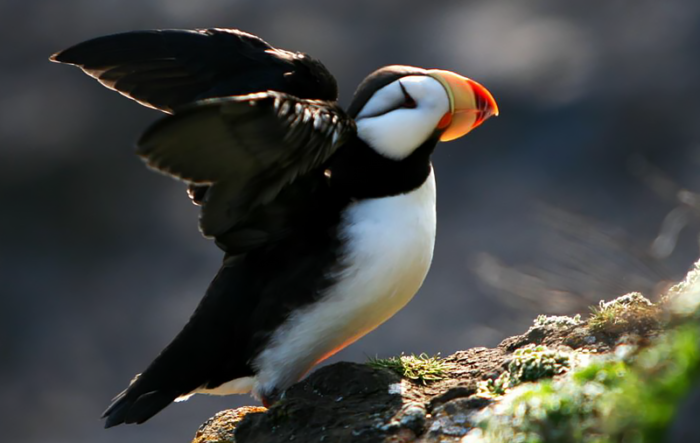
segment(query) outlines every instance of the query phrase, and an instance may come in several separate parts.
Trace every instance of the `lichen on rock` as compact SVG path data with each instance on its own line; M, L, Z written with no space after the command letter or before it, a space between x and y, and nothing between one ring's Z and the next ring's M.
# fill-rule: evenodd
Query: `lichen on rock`
M573 317L567 316L554 316L540 315L535 319L534 323L534 327L543 327L547 326L564 327L578 326L584 323L581 318L581 314L577 314Z
M688 316L700 317L700 260L694 264L693 269L689 272L684 280L670 288L667 294L663 297L663 301L670 306L670 309L673 314L681 317Z

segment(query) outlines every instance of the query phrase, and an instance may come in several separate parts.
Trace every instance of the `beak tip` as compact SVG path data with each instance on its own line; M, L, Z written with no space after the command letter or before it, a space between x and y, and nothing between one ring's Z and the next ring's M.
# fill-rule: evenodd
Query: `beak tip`
M499 115L499 108L492 94L483 86L476 81L470 80L470 84L474 93L478 107L484 114L486 118Z

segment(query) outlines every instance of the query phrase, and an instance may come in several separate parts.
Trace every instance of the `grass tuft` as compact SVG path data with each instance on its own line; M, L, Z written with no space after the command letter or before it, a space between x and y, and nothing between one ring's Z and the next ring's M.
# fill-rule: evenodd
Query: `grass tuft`
M588 321L588 326L592 332L599 332L613 334L641 329L647 330L651 328L655 328L659 326L660 308L651 302L641 294L636 292L621 296L609 302L601 301L598 306L591 308L591 315Z
M421 353L418 357L414 354L388 358L384 359L376 358L370 358L367 364L372 367L377 368L383 368L391 370L406 378L419 382L425 385L429 382L439 381L445 378L446 374L453 366L440 358L438 354L434 356L430 356L425 353Z

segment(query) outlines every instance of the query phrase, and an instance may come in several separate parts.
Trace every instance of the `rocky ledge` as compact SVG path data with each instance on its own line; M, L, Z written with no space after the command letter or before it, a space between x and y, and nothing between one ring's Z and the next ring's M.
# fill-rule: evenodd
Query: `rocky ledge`
M700 441L696 427L682 422L684 416L691 425L695 415L687 411L698 407L700 371L700 261L684 281L673 287L657 304L634 292L593 308L588 318L539 316L525 334L508 338L495 348L472 348L443 358L424 356L404 356L361 364L343 362L321 368L286 391L285 397L269 409L250 407L220 412L201 426L192 443L309 442L615 442Z

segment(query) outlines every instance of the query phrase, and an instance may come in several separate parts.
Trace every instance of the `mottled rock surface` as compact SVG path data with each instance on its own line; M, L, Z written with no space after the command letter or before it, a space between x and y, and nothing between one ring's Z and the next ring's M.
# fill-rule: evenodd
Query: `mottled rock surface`
M230 410L225 410L218 413L202 424L195 435L192 443L211 443L216 442L221 443L234 442L234 433L237 426L244 417L250 414L255 414L264 412L268 409L261 407L248 406Z

